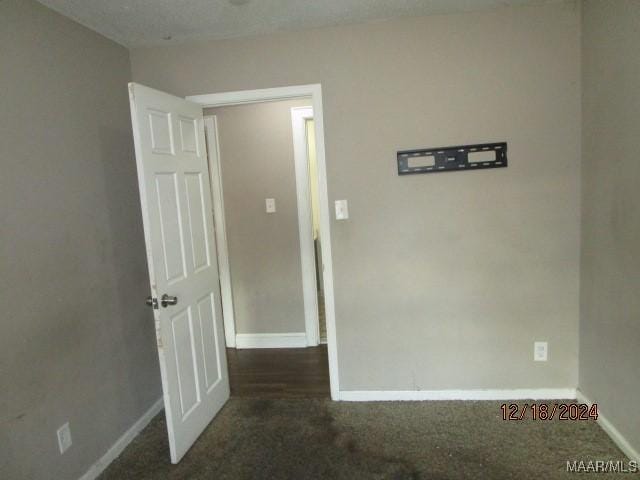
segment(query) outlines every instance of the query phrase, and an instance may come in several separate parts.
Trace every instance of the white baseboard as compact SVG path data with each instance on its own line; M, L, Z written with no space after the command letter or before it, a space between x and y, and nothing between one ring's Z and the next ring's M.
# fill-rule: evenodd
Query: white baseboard
M551 389L503 389L481 390L430 390L408 391L339 391L339 400L346 401L417 401L440 400L518 400L531 399L535 400L552 399L576 399L576 388L553 388Z
M236 334L236 348L240 349L263 348L303 348L308 346L307 343L306 333L287 333L267 334L263 333L259 334Z
M634 448L614 425L600 412L600 408L598 408L598 417L597 422L605 432L630 460L634 460L640 463L640 452ZM590 405L590 407L594 403L579 390L577 392L577 399L579 403L584 403Z
M161 397L119 438L99 460L90 467L86 473L81 476L79 480L94 480L117 458L128 445L148 424L163 408L163 398Z

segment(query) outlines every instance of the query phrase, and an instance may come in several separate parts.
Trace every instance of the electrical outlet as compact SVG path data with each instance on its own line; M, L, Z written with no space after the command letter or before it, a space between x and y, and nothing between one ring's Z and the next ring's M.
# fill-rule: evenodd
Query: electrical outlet
M534 343L534 361L548 361L548 343L546 342L538 341Z
M68 421L57 430L57 434L59 449L61 454L65 453L65 452L72 444L72 440L70 428Z

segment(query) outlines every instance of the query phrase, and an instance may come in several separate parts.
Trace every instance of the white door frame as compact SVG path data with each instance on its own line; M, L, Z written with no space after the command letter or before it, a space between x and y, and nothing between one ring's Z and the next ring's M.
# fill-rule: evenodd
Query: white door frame
M215 116L204 116L205 133L208 155L210 180L212 195L212 203L219 270L219 276L226 346L232 348L236 348L236 341L235 320L233 298L226 232L226 226L224 214L224 202L218 137L217 120Z
M188 96L186 99L207 108L306 97L311 97L312 101L316 134L316 153L318 173L318 189L320 205L320 235L323 252L323 283L326 323L331 397L334 401L339 399L339 376L333 280L332 255L330 236L330 208L327 183L322 97L321 84L306 85L228 92ZM218 254L227 256L228 263L228 252L218 245ZM229 329L226 309L224 315L225 332ZM220 204L219 197L214 203ZM223 192L217 188L213 191ZM235 334L235 325L233 329Z
M305 316L305 327L308 346L317 346L319 342L319 323L317 281L315 258L315 247L313 237L310 173L309 168L306 128L306 120L313 119L313 107L293 107L291 112L297 199L298 218L301 258L302 281Z

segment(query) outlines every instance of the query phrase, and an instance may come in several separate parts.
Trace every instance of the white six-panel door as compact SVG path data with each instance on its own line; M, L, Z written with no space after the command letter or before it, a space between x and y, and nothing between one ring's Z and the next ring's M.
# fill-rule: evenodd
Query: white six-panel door
M185 100L132 82L129 88L136 157L152 299L157 302L154 312L166 418L172 463L178 462L228 399L229 389L212 212L211 196L201 107ZM167 301L162 301L163 294L167 296Z

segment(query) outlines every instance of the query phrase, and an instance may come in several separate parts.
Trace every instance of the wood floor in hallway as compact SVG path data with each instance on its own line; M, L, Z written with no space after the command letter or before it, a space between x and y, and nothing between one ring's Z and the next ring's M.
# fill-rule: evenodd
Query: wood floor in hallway
M321 345L317 347L290 349L227 349L231 395L233 397L288 398L328 398L330 395L327 345Z

